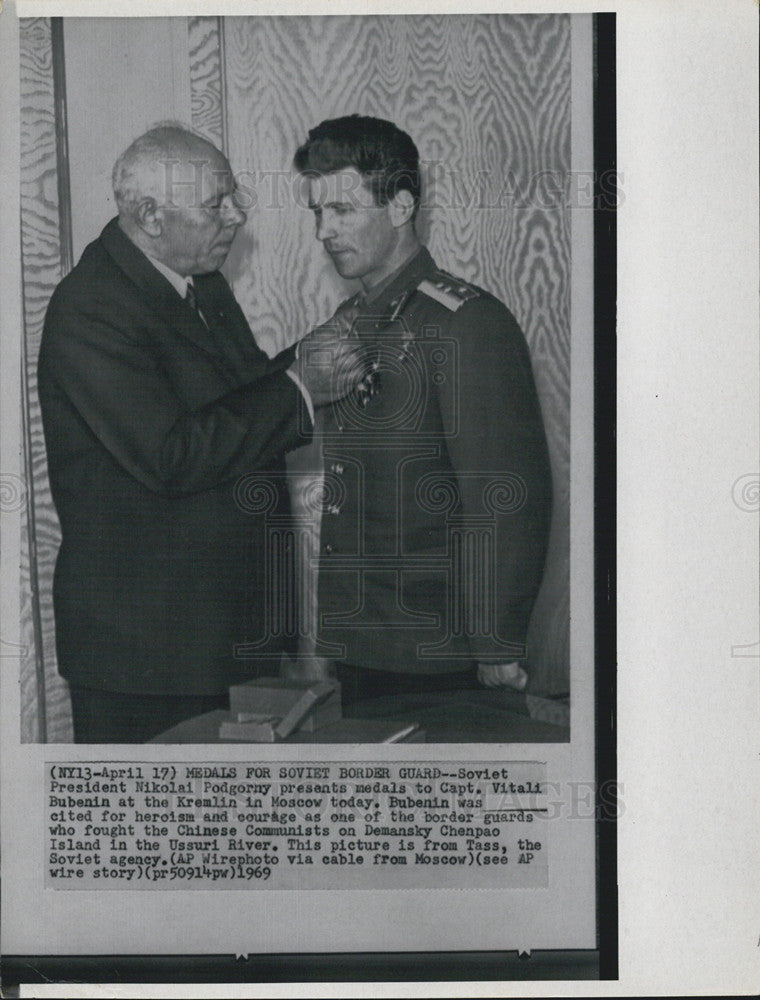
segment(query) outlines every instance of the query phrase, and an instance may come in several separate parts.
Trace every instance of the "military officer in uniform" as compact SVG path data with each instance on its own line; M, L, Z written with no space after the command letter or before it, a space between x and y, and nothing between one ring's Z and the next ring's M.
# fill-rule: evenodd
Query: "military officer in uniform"
M313 673L337 671L346 704L384 694L504 685L525 686L526 636L531 610L542 579L551 508L551 480L545 434L526 343L514 317L496 297L441 270L416 235L415 221L421 193L418 149L410 137L391 122L355 115L321 122L298 151L293 162L307 184L318 238L341 277L360 280L362 290L338 308L336 324L351 318L367 364L375 371L374 391L351 394L331 406L323 430L325 476L319 564L318 654Z

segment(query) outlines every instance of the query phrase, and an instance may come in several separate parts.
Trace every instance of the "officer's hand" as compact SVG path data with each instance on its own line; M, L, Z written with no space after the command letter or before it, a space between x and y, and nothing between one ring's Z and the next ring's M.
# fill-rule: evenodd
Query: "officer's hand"
M286 680L301 681L318 681L333 680L335 676L335 668L332 660L323 657L313 656L300 656L294 661L284 657L280 669L280 677Z
M502 664L495 664L479 663L477 672L478 680L483 686L491 688L502 686L510 687L521 692L527 685L528 676L524 669L516 662Z
M293 366L295 371L308 390L315 406L326 405L344 397L354 390L368 374L370 362L367 351L356 337L353 329L358 313L356 305L350 304L339 309L329 321L316 328L301 341L298 348L298 356Z

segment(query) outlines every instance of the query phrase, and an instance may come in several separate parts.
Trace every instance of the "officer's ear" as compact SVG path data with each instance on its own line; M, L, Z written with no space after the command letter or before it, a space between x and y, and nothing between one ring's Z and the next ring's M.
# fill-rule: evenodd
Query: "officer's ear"
M407 190L401 189L389 200L389 213L392 225L396 228L399 228L412 220L414 216L415 206L415 201L413 195Z
M153 238L160 237L163 231L162 214L158 205L155 199L151 197L145 197L139 201L135 211L135 220L138 226L148 235Z

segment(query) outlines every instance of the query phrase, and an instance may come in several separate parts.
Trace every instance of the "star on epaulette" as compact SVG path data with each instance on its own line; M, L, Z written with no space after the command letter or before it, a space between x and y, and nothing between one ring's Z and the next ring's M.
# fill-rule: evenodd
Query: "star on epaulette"
M433 278L423 279L418 286L418 290L434 299L452 311L456 311L465 303L471 299L479 297L480 292L469 284L444 271L439 270Z

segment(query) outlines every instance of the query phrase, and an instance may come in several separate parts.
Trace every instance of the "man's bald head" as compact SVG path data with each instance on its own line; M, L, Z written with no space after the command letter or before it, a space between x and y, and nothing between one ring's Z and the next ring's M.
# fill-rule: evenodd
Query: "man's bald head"
M236 203L234 178L227 158L211 143L180 125L169 123L156 126L135 140L118 159L113 169L113 187L119 211L119 225L139 248L181 274L207 273L220 267L228 253L235 233L246 217Z
M156 126L133 141L117 160L112 175L113 189L120 214L131 213L143 198L152 196L159 204L186 202L192 193L193 179L200 183L200 175L204 166L212 171L229 169L229 164L221 152L204 138L177 124L169 123Z

